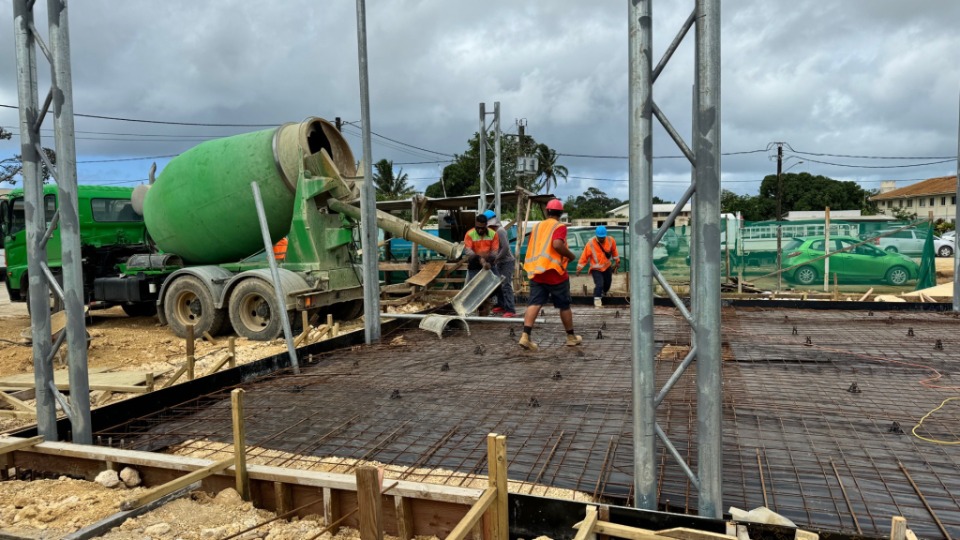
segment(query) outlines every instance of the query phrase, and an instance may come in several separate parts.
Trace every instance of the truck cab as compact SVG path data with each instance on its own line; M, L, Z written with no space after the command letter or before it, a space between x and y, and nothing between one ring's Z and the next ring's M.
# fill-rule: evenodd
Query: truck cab
M80 230L85 303L95 300L94 283L98 277L119 275L119 268L130 255L149 252L143 218L133 210L131 200L132 188L80 185L78 189L78 211ZM26 226L23 189L15 189L0 200L0 235L5 253L7 276L5 283L11 301L25 303L28 291ZM61 264L60 226L58 223L47 244L47 261L52 272L59 280ZM48 226L52 221L59 205L57 185L46 185L43 190L45 222ZM59 306L55 300L54 309Z

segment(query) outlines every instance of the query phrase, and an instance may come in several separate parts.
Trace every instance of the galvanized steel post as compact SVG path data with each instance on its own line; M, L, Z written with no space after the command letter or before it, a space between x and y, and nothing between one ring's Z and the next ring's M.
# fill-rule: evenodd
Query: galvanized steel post
M51 60L52 101L56 142L59 221L62 255L63 288L66 317L66 343L68 350L68 361L72 431L73 443L92 444L92 428L90 422L89 384L87 366L87 336L85 327L83 277L79 221L71 66L67 3L62 0L47 0Z
M20 130L25 213L33 360L35 378L38 433L48 441L57 441L56 412L54 397L48 385L53 379L52 363L46 361L52 352L50 316L48 302L49 287L42 268L46 261L46 250L41 248L41 241L46 227L39 150L40 142L39 131L34 129L39 113L35 39L30 29L34 24L33 12L27 0L13 0L14 26L17 64Z
M699 516L720 518L722 514L722 485L721 481L722 447L722 401L720 312L720 208L721 108L720 0L696 0L696 68L698 75L698 129L694 136L696 159L696 196L693 209L697 237L696 250L697 279L696 288L696 329L698 405L698 436Z
M630 267L632 388L635 507L656 510L657 502L655 458L656 448L655 379L653 305L653 287L652 158L652 27L651 0L628 0L629 68L629 232L633 259Z
M953 312L960 312L960 250L956 249L960 246L960 238L954 235L954 270L953 293ZM957 185L956 194L955 217L954 221L955 229L955 234L960 232L960 201L960 110L958 110L958 139L957 162Z
M360 203L361 207L361 237L364 314L365 343L369 344L379 341L381 336L380 318L376 315L380 313L378 257L375 190L373 183L371 130L369 94L365 4L364 0L356 0L357 26L362 129L364 178L361 187Z
M500 113L500 103L498 100L494 105L495 153L494 164L495 168L494 175L494 212L498 218L502 218L501 211L501 193L502 189L501 166L501 136Z
M487 196L486 171L487 167L486 154L487 137L485 103L479 103L479 117L480 127L478 135L478 140L480 167L480 188L478 206L478 214L483 212L487 207L488 201Z

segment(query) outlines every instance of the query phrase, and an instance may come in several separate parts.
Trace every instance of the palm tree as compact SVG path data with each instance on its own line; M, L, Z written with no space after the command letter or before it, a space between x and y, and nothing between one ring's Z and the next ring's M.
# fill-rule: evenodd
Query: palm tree
M377 200L402 200L410 197L415 193L415 189L408 184L408 175L400 169L399 173L395 175L393 169L393 162L385 159L382 159L374 165L374 173L373 177L375 184L377 196Z
M558 155L556 151L550 148L545 144L538 144L536 148L536 156L538 160L538 177L540 180L537 191L549 192L552 186L557 188L559 179L567 180L568 176L568 170L565 166L557 164Z

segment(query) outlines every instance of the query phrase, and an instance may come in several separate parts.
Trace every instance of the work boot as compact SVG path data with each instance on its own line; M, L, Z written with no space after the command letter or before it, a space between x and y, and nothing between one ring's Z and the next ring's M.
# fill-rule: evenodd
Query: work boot
M602 308L602 299L598 297L595 297L594 300L594 307L597 308Z
M582 342L582 337L578 335L567 334L566 339L566 345L571 347L580 345Z
M523 348L532 351L536 351L540 348L536 343L531 340L528 333L523 332L519 341L519 345Z

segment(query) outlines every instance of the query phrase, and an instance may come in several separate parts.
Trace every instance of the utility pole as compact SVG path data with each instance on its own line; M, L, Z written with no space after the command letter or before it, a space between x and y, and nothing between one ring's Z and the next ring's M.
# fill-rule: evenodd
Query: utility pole
M778 148L777 155L777 196L776 217L777 225L777 248L776 261L778 274L777 275L778 284L777 285L777 291L780 292L782 288L782 251L782 226L780 222L782 218L782 192L783 188L782 179L783 142L776 143Z
M502 189L501 166L501 151L500 102L494 102L494 113L486 113L485 103L479 103L479 118L480 124L479 141L480 173L480 192L478 208L478 214L491 207L488 196L493 190L493 210L499 217L501 210L501 198L500 193ZM487 180L487 170L488 166L487 155L488 150L494 151L494 181L491 187ZM492 149L489 144L488 130L492 127L494 131L494 144ZM494 116L489 128L486 119L490 115Z
M342 132L342 127L343 123L341 117L339 117L339 116L335 118L335 126L338 132Z

